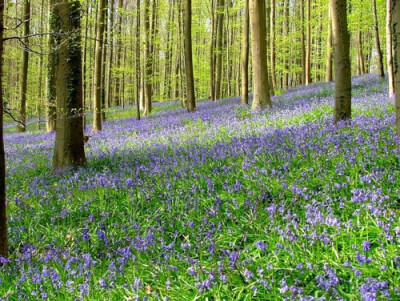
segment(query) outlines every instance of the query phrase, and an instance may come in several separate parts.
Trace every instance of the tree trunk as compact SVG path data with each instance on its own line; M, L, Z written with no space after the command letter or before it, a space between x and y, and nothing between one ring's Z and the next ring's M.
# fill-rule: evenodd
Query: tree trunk
M150 0L145 0L145 19L144 21L145 25L144 27L146 36L145 59L145 98L144 115L146 116L150 115L151 111L152 95L152 65L151 44L152 36L150 28Z
M187 0L184 2L185 14L185 68L186 72L187 94L187 99L186 103L188 112L196 112L195 92L194 83L193 67L192 46L192 0Z
M113 31L114 23L114 1L116 0L111 0L110 13L110 31L109 35L110 51L108 69L108 77L107 75L108 81L108 85L106 93L106 99L107 107L111 107L112 105L112 86L113 88L112 81L112 70L113 66L114 50L114 29Z
M306 0L307 8L307 38L306 57L305 80L305 84L308 85L311 83L311 4L311 0Z
M327 46L327 50L326 69L326 79L325 77L326 82L331 82L333 79L333 74L332 61L333 57L332 52L332 17L331 6L329 6L329 22L328 31Z
M302 71L301 76L300 83L302 86L305 82L306 58L305 60L306 54L305 43L304 24L304 1L306 0L299 0L300 4L300 24L301 30L300 28L301 56L301 65Z
M394 73L395 87L395 91L400 91L400 2L395 0L394 0L392 4L392 21L393 35L394 57ZM396 120L396 132L399 137L400 135L400 93L395 93Z
M249 0L245 0L244 21L243 29L242 54L242 87L241 91L242 95L241 100L242 105L247 105L249 102L249 82L248 78L249 72L248 73L249 63Z
M217 13L217 46L216 73L216 89L215 87L216 99L218 100L222 98L221 87L222 89L222 63L223 41L223 36L224 4L224 0L218 0Z
M254 91L253 104L252 106L254 110L259 109L263 109L272 106L270 95L268 77L266 34L266 19L268 22L266 14L265 1L254 0L250 0L250 9L249 9L251 29L252 53L252 59L254 82Z
M359 67L358 74L361 75L365 74L365 67L363 50L362 35L361 30L359 30L358 33L358 59Z
M271 68L272 88L273 91L276 91L277 86L276 77L275 67L276 63L275 42L275 14L276 10L275 5L275 0L271 0L271 15L267 17L270 17L270 52Z
M93 96L93 123L92 132L102 131L102 115L101 92L102 69L103 49L103 44L105 21L105 14L106 0L100 0L98 8L98 17L96 27L96 34L95 57L94 73Z
M5 156L3 134L3 87L2 83L3 73L3 47L4 25L4 0L0 0L0 256L5 258L8 256L7 227L7 212L6 214L7 206L6 198L5 169Z
M136 19L137 23L136 30L136 102L137 116L137 120L141 120L140 111L140 96L141 76L141 66L140 62L141 54L140 56L141 51L140 47L141 41L141 35L140 26L141 13L140 4L141 0L137 0L137 9L136 7L137 14Z
M56 67L57 71L57 119L55 146L53 161L53 168L64 168L70 166L80 166L84 165L86 161L84 147L82 114L82 102L83 98L82 89L81 31L80 14L80 0L67 1L63 0L55 0L53 6L51 19L58 31L59 36L68 41L61 41L56 51L57 59Z
M283 85L283 89L287 89L289 85L289 48L286 42L286 47L285 46L284 57L284 64ZM285 20L283 29L283 33L287 43L288 42L289 34L289 0L285 0L284 3L284 12Z
M392 30L392 0L387 0L387 11L386 28L386 32L387 38L386 36L387 46L387 67L388 71L389 89L389 97L393 97L395 90L394 78L393 57L393 48L392 41L393 43Z
M56 131L56 122L57 118L56 109L56 97L57 79L56 66L57 58L55 49L58 47L59 41L59 37L52 33L49 37L49 44L48 67L48 75L47 101L46 110L47 108L46 117L46 129L48 133ZM55 26L54 22L50 22L50 32L54 33L57 30ZM50 11L55 4L55 0L51 0L49 4Z
M120 11L118 25L116 55L117 55L116 60L116 70L117 76L115 76L115 86L114 105L116 106L120 106L121 104L121 73L120 69L121 67L122 55L123 47L121 39L123 17L122 19L122 11L124 4L124 0L119 0L119 13Z
M332 23L334 39L334 50L335 72L335 97L334 120L336 122L342 120L351 119L351 66L349 57L350 47L350 37L347 24L347 0L331 0L332 8Z
M27 46L23 49L21 62L20 77L19 83L20 85L19 97L20 101L20 122L17 127L18 132L26 132L26 111L27 83L28 77L29 55L29 39L24 37L23 42ZM23 31L22 35L25 37L30 34L30 18L31 20L30 13L31 7L30 0L24 0L24 9L23 16L22 20L24 20L23 27Z
M215 0L211 0L211 33L210 54L210 97L212 101L216 101L215 92L215 53L216 37L215 39L216 33L215 35L216 28L215 21L214 4Z
M376 4L376 0L372 0L373 2L373 7L375 34L376 44L377 58L378 66L378 70L380 77L384 78L385 77L384 72L383 61L383 57L380 42L379 30L377 13Z

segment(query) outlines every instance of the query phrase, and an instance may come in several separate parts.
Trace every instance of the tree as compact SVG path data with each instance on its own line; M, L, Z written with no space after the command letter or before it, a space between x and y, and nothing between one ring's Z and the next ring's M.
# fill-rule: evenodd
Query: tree
M56 122L57 118L56 113L56 89L57 81L56 77L57 75L56 70L56 66L57 58L55 49L57 48L60 41L60 37L55 34L51 34L49 38L49 52L48 56L47 89L47 94L46 117L46 129L48 133L56 131ZM57 29L55 19L50 19L50 32L54 33ZM55 5L55 0L51 0L49 3L50 9Z
M144 28L146 37L145 52L145 98L144 115L146 116L150 115L151 111L152 99L152 61L151 46L152 34L150 28L150 0L145 0L145 11L144 22L145 24Z
M140 0L137 0L137 4L136 11L137 9L136 19L137 23L136 24L136 99L137 119L139 120L141 119L140 112L140 96L141 76L141 66L140 62L141 54L140 56L141 51L140 42L141 44L140 33L140 27L141 21L140 23L141 15Z
M23 49L21 62L20 77L19 83L20 87L19 97L20 101L20 121L17 126L18 132L26 132L26 105L27 93L28 77L29 55L29 40L27 37L30 33L30 20L31 18L30 13L31 9L30 0L24 0L24 10L22 19L24 23L23 24L23 38L25 49Z
M249 101L249 80L248 78L249 74L248 70L249 64L249 0L245 0L244 19L243 30L242 53L242 85L241 94L242 92L241 101L242 105L247 105Z
M105 18L106 0L100 0L98 8L98 17L96 27L96 36L95 61L94 72L93 95L93 125L92 132L102 131L102 115L101 92L101 85L103 69L102 58L103 60L103 43L105 24Z
M305 74L305 84L308 85L311 83L311 0L306 0L307 10L307 22L306 20L307 26L307 42L306 53Z
M326 82L331 82L333 77L332 72L333 74L332 61L333 58L332 53L332 24L331 11L331 7L329 4L329 23L328 30L327 45L327 49L326 68L326 76L325 78Z
M376 0L372 0L373 8L374 22L375 36L376 44L377 58L378 66L378 70L380 77L384 78L385 77L384 72L383 61L383 57L380 43L379 28L378 21L376 4Z
M192 0L186 0L184 5L185 11L185 68L186 72L187 92L187 102L186 100L188 112L196 112L195 92L194 81L193 68L192 45Z
M394 57L394 71L395 91L400 91L400 2L396 0L392 2L392 21L393 35ZM400 135L400 93L395 93L396 120L396 131L397 135Z
M0 0L0 256L7 257L8 253L7 230L7 215L6 211L7 207L6 202L6 195L5 172L5 156L3 134L3 86L2 82L3 74L3 47L4 25L4 0Z
M222 97L222 63L223 41L223 35L224 9L224 0L218 0L217 13L217 41L216 43L217 47L216 62L216 81L215 96L217 100L221 99Z
M254 110L259 109L263 109L272 106L270 95L270 87L268 77L267 53L266 32L266 19L269 23L267 19L265 1L254 0L250 0L250 17L251 31L252 53L253 76L254 86L254 93L252 106Z
M334 39L334 52L335 74L335 101L334 118L335 122L342 120L351 119L351 67L349 55L350 49L350 37L347 22L347 0L331 0L332 20L332 24Z
M393 56L393 46L392 41L393 43L392 30L392 0L387 0L387 7L386 12L387 10L386 29L386 37L387 45L386 49L387 53L387 67L388 71L389 91L389 97L393 97L395 90L394 77Z
M52 7L51 18L58 29L57 33L63 40L58 46L56 53L58 58L56 63L57 77L57 118L55 147L53 161L53 168L64 168L70 166L80 166L84 165L86 161L84 149L82 110L83 93L82 88L81 32L80 13L80 0L55 0Z

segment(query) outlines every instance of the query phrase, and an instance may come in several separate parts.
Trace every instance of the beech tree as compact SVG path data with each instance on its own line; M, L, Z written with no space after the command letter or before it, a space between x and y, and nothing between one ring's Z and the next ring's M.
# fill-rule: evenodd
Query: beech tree
M22 19L24 23L23 24L23 29L24 45L25 47L22 52L21 66L19 83L20 87L19 86L20 110L20 121L17 126L18 132L26 132L26 109L27 91L28 79L29 53L29 38L26 37L30 34L30 22L31 16L30 18L31 5L30 0L24 0L24 10Z
M4 25L4 0L0 0L0 256L4 257L8 257L7 226L7 216L6 209L7 211L6 195L5 172L5 156L3 134L3 73L3 47Z
M82 113L83 109L82 105L83 97L82 89L81 28L80 0L54 0L52 7L51 19L57 29L57 35L61 37L62 41L58 46L56 51L57 59L56 65L57 75L57 117L55 147L53 159L53 168L64 168L70 166L80 166L84 165L86 161L84 149L83 124Z
M332 24L334 39L334 54L335 76L335 94L334 117L335 122L342 120L351 119L351 66L349 57L350 51L350 39L347 22L347 0L331 0L332 18Z
M242 92L241 101L242 105L247 105L249 101L249 86L248 88L249 82L248 76L249 58L249 0L245 0L244 19L243 29L242 60L242 83L241 94Z
M102 130L102 114L101 91L101 82L103 75L103 41L105 25L105 16L106 0L100 0L98 7L98 17L96 27L96 42L95 57L94 76L93 99L93 126L92 131L95 132Z
M400 1L393 0L392 5L392 21L393 35L394 57L394 73L395 87L395 91L400 91ZM400 135L400 93L395 93L395 98L396 120L396 131L397 135Z
M389 97L393 97L395 90L394 76L393 57L393 46L392 25L392 0L387 0L387 5L386 10L387 14L386 21L386 40L387 46L386 44L387 58L388 79L389 83Z
M266 31L266 21L269 22L267 19L265 1L254 0L250 0L250 21L251 27L252 57L254 89L253 94L253 102L252 106L254 110L259 109L263 109L272 106L270 95L270 88L268 76L267 54Z
M192 4L191 0L186 0L184 5L185 13L185 68L186 72L187 94L187 99L186 101L187 105L187 109L190 113L196 111L195 93L193 69L192 44Z

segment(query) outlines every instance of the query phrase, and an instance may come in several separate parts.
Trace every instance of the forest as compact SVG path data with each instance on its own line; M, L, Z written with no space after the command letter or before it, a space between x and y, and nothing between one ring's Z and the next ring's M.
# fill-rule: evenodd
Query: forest
M0 0L0 300L298 300L302 301L353 300L400 300L400 92L400 1L394 0Z

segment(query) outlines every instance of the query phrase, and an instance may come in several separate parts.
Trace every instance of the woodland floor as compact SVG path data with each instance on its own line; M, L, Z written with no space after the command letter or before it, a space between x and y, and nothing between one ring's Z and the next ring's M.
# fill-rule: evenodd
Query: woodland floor
M6 138L11 260L0 267L0 297L5 300L158 300L341 300L400 300L400 148L394 130L394 102L387 97L387 83L374 75L353 78L353 121L334 126L332 122L333 106L333 84L318 84L292 90L274 99L273 110L254 113L239 105L239 98L214 102L200 102L197 113L188 114L175 102L156 104L156 114L139 122L134 119L134 109L116 110L107 114L115 119L105 123L105 130L91 137L87 146L88 165L83 169L55 174L51 172L54 135L39 132L22 134L11 133L12 125L8 125Z

